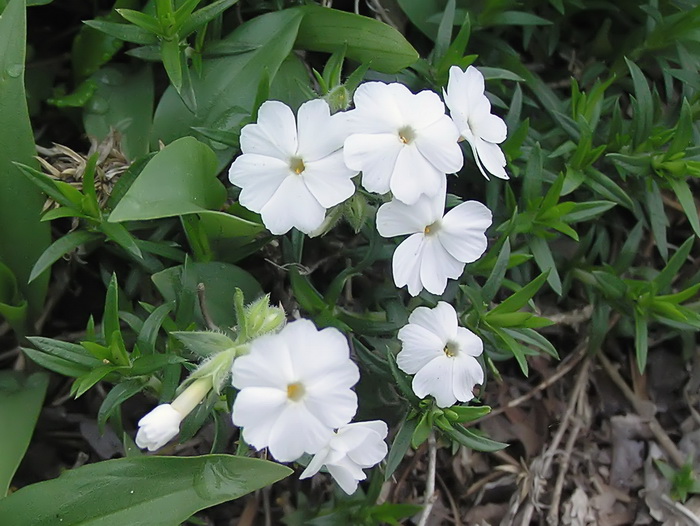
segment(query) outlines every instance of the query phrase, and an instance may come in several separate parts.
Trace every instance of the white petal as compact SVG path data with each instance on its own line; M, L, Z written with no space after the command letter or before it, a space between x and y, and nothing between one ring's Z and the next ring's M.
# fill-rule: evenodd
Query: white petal
M443 350L447 341L427 329L416 324L408 324L400 329L398 337L402 342L402 349L398 354L396 358L398 367L408 374L415 374L423 367L432 360L443 355Z
M241 205L255 212L259 212L272 196L286 178L292 175L287 162L272 157L253 154L245 154L238 157L233 163L229 170L229 179L235 185L242 188L240 199Z
M407 284L409 293L413 296L418 295L423 288L420 276L421 261L424 239L425 235L421 234L414 234L405 240L398 246L393 255L392 262L392 271L395 284L399 289Z
M300 319L287 324L278 335L283 340L289 348L296 379L301 379L309 381L321 375L326 371L336 368L355 365L349 360L349 348L346 337L338 330L330 327L319 331L311 321L306 319Z
M481 257L487 248L487 239L485 233L491 224L492 218L491 211L481 203L474 201L467 201L450 210L441 221L441 227L437 233L437 238L448 253L460 262L467 263L475 261Z
M461 276L464 268L464 263L458 261L448 253L436 237L432 236L426 236L422 253L420 272L420 279L425 289L434 294L441 295L445 290L448 278L457 279Z
M348 137L344 144L344 161L350 169L363 171L362 184L364 188L371 192L382 194L388 193L390 180L393 173L396 160L403 146L397 134L355 134Z
M478 69L470 65L466 70L464 76L465 87L467 95L471 100L476 101L481 96L483 96L485 89L484 77Z
M241 390L236 397L233 405L232 420L235 425L243 428L243 436L246 442L252 445L258 450L269 446L270 432L285 408L287 399L285 391L272 389L251 387Z
M453 364L453 359L445 356L433 360L418 372L414 377L412 384L413 390L418 397L423 398L428 395L435 397L438 407L451 407L456 401L453 391L453 376L452 372Z
M485 168L485 170L495 176L505 180L509 179L504 167L506 166L506 160L502 151L498 145L486 142L478 138L475 141L475 148L478 155L478 162L483 165L482 174Z
M297 152L297 137L296 124L293 112L287 105L278 101L266 101L261 106L258 112L258 119L257 124L246 125L242 130L240 142L242 152L276 157L282 160L286 160Z
M459 354L464 354L472 357L476 357L482 354L483 350L483 341L478 336L468 329L459 326L453 339L458 345Z
M463 167L464 157L457 141L460 134L452 119L444 115L429 127L421 131L415 140L415 144L421 153L435 168L443 173L456 173Z
M322 99L314 99L301 105L298 112L298 153L305 163L321 159L341 149L349 133L349 127L346 114L341 113L331 116L328 103Z
M444 172L440 171L425 158L415 145L411 144L403 147L397 157L390 182L390 188L394 197L407 205L412 205L418 201L422 194L432 196L436 194L442 186L445 178Z
M431 90L424 90L416 94L411 93L407 88L397 94L396 103L402 115L404 124L409 126L421 134L422 130L432 125L445 116L445 105L440 99L437 93Z
M304 403L310 413L312 413L321 422L328 427L334 429L346 424L355 416L358 407L357 396L355 392L348 388L323 389L325 390L309 388Z
M327 466L327 469L344 492L349 495L353 494L357 489L358 485L358 481L351 470L344 466L336 465L334 464ZM360 480L364 480L365 476L363 476Z
M484 379L484 374L482 369L477 360L470 356L458 356L454 358L453 382L454 395L456 399L462 402L466 402L474 398L473 391L475 384L482 384Z
M387 84L380 82L364 82L355 92L353 98L356 109L349 114L352 133L390 133L396 135L403 124L403 119L396 102L397 98L405 96L405 92L411 93L406 87L399 83Z
M301 177L293 176L285 179L273 196L260 211L263 222L270 232L277 235L285 233L294 227L307 234L318 228L322 223L325 217L325 209L312 195L304 183Z
M328 455L329 450L328 447L324 447L315 455L301 474L300 473L299 479L303 479L308 478L316 474L323 466L326 462Z
M382 205L377 211L376 220L377 230L382 237L393 237L397 236L424 232L425 227L430 225L437 219L433 215L428 199L421 199L413 205L407 205L395 199Z
M275 459L281 462L287 462L296 460L305 452L313 454L317 452L325 445L332 435L332 429L320 422L316 416L310 413L302 403L289 403L275 423L271 430L269 448L270 452Z
M344 201L353 195L355 191L355 186L351 179L357 172L346 167L343 158L343 152L339 150L332 154L315 161L305 163L306 167L302 175L303 180L309 190L318 202L325 208L329 208Z
M180 424L183 419L183 415L170 404L160 404L139 420L138 425L139 428L135 440L136 445L140 448L146 448L150 451L154 451L161 448L179 433L180 428Z
M503 119L495 115L489 114L475 122L472 131L477 135L487 142L492 143L502 143L507 137L507 127Z
M272 387L285 390L288 383L296 381L296 379L288 348L284 340L277 335L265 335L253 341L248 354L235 359L232 368L232 385L240 390L249 387ZM274 368L268 365L274 363Z
M456 312L452 306L448 303L440 300L435 308L419 307L414 310L409 317L409 323L420 326L438 336L441 342L441 350L448 341L454 338L458 328L458 321Z

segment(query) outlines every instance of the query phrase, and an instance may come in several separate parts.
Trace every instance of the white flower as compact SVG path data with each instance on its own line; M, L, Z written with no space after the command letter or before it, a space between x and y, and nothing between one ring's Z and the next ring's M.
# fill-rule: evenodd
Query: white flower
M136 445L140 448L146 448L150 451L154 451L162 447L179 433L180 424L184 417L180 412L173 408L171 404L160 404L139 420L138 424L139 428L135 440Z
M300 479L311 477L319 471L324 465L342 489L348 494L354 493L358 487L358 482L367 478L362 468L369 468L377 464L386 456L388 449L384 441L388 432L387 424L382 421L370 421L353 423L340 427L332 437L326 446L317 453L300 476Z
M251 210L260 213L265 226L274 234L282 234L294 227L307 234L318 228L324 222L325 210L340 203L354 194L355 186L351 180L357 173L346 166L343 160L342 146L348 132L346 114L330 115L329 105L323 100L317 99L304 103L299 109L297 123L291 109L280 101L265 101L258 110L258 123L246 125L242 130L240 141L242 154L234 162L229 171L230 182L241 188L240 204Z
M448 278L455 279L460 277L466 264L476 260L486 251L487 243L485 232L490 225L492 216L488 208L477 201L467 201L453 208L443 216L446 194L444 185L442 191L432 199L424 195L414 204L410 206L394 200L381 206L377 212L376 221L378 232L384 237L390 237L411 234L394 252L392 262L393 277L397 288L408 284L408 291L414 297L424 288L434 294L443 294Z
M484 380L484 372L475 357L483 352L483 344L480 338L466 328L459 327L456 312L450 304L439 301L435 308L417 307L410 316L408 324L399 330L398 337L402 343L402 349L397 356L397 363L400 369L409 374L415 374L412 384L413 391L420 398L430 395L435 397L437 405L441 407L450 407L457 401L465 402L472 399L474 384L482 384Z
M355 109L349 112L352 133L345 142L344 154L347 167L363 171L362 184L368 191L383 194L391 191L396 199L408 204L414 204L422 193L431 196L438 192L445 178L445 174L459 171L463 165L464 159L457 141L459 133L451 120L445 113L445 106L436 93L427 90L413 95L405 85L396 83L366 82L358 88L354 96Z
M248 354L236 359L232 368L232 384L240 390L233 404L233 423L243 429L243 439L257 449L268 447L274 459L284 462L295 460L305 453L315 454L327 443L335 429L348 423L357 411L357 395L350 389L359 379L358 367L349 359L349 348L345 337L336 328L328 328L318 331L310 320L298 320L288 324L279 333L266 335L253 341Z
M213 387L212 378L209 376L195 379L171 404L160 404L138 421L139 428L135 440L136 445L141 448L146 448L150 451L154 451L162 447L179 433L180 424L185 417L200 403Z
M491 114L491 105L484 93L485 88L483 75L471 65L464 72L458 66L452 66L449 71L449 77L447 89L444 95L445 102L450 109L450 113L462 137L468 141L472 149L475 160L482 174L488 179L487 172L502 179L509 178L504 168L506 164L505 156L498 145L506 139L507 129L505 122L498 116Z

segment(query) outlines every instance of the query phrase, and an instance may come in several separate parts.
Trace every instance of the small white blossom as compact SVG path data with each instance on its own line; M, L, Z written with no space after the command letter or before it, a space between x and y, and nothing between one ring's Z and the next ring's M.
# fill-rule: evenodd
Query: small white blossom
M267 447L276 460L283 462L296 460L304 453L316 454L328 441L334 430L348 423L357 411L357 396L350 388L359 380L359 370L349 357L349 348L345 337L336 328L327 328L319 331L310 320L297 320L286 325L279 333L265 335L253 341L248 354L236 359L232 368L232 384L240 390L233 404L233 424L243 428L243 439L258 450Z
M482 174L488 179L486 171L501 179L509 179L505 170L506 162L505 156L498 145L506 140L507 130L505 122L498 116L491 114L491 105L484 92L485 88L483 75L471 65L464 72L458 66L452 66L449 71L449 77L447 89L444 95L445 102L449 108L451 116L457 127L462 137L468 141L472 149L475 160Z
M436 93L426 90L414 95L405 85L397 83L368 82L361 85L354 94L355 109L349 112L352 133L345 142L344 154L346 164L351 168L362 171L362 184L368 191L383 194L391 191L396 199L408 204L414 204L422 193L433 197L442 185L447 173L453 173L460 170L465 159L457 142L459 133L451 120L445 113L445 106Z
M180 428L180 424L184 417L180 412L173 408L171 404L160 404L139 420L138 424L139 428L135 440L136 445L140 448L146 448L150 451L154 451L161 448L179 433Z
M136 445L141 448L146 448L150 451L154 451L162 447L179 433L180 424L185 417L200 403L213 387L212 376L205 376L192 381L177 397L171 404L160 404L138 421L139 428L135 440Z
M326 210L348 199L356 190L351 178L358 174L346 166L343 160L343 143L348 133L346 114L330 115L330 108L323 99L305 102L299 109L297 122L291 109L280 101L266 101L259 109L257 123L247 125L242 129L240 142L242 154L233 163L229 171L230 182L241 188L240 205L261 214L264 225L274 234L284 234L293 227L307 234L317 229L323 222Z
M444 292L448 279L460 278L466 264L476 260L486 251L487 243L485 232L491 224L492 215L487 207L477 201L467 201L453 208L443 216L447 189L443 186L442 191L432 198L423 195L415 204L410 206L395 200L381 206L377 212L376 221L378 231L384 238L411 234L395 250L392 260L393 277L397 287L407 286L412 297L418 295L423 288L434 294L440 295Z
M300 479L311 477L325 466L341 488L348 494L354 493L358 487L358 482L367 478L362 468L369 468L380 462L386 455L388 450L387 445L384 441L388 432L387 424L382 421L370 421L353 423L341 427L334 434L326 446L317 453L300 476Z
M483 352L483 343L480 338L466 328L459 327L456 312L450 304L439 301L435 308L417 307L410 316L408 324L400 329L398 336L402 343L402 349L397 356L397 363L400 369L409 374L415 374L412 384L413 390L418 397L423 398L428 395L434 396L439 407L450 407L458 401L465 402L473 398L473 389L476 384L483 384L485 373L476 359Z

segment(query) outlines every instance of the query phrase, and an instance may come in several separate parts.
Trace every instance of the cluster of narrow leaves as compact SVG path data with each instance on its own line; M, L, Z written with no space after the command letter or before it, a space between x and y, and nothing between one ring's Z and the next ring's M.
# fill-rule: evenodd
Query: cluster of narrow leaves
M459 322L484 342L483 364L496 380L512 359L527 376L529 355L559 353L540 330L552 325L542 311L589 312L581 320L591 352L607 338L618 338L632 349L641 372L656 341L675 339L685 356L691 356L699 323L700 274L692 267L700 224L693 194L700 169L697 120L700 88L699 9L679 2L587 6L577 0L472 3L466 0L397 2L408 19L404 36L383 22L346 12L293 2L162 1L95 14L71 41L72 84L47 91L34 79L26 78L30 107L24 106L25 8L21 0L9 1L0 20L0 123L6 140L0 140L0 314L20 336L31 336L23 351L40 366L75 379L71 393L81 397L100 381L112 385L96 418L125 437L125 452L137 454L127 435L134 423L122 420L122 403L143 392L164 403L177 397L179 382L222 343L214 328L236 337L235 287L249 302L269 291L321 327L333 327L346 334L363 377L356 389L363 420L388 415L391 443L386 463L370 475L365 494L304 511L305 518L324 514L372 524L416 513L414 507L375 506L382 480L391 477L410 447L418 447L433 431L454 444L489 451L503 446L460 424L484 416L487 406L443 406L417 396L410 377L397 364L398 334L416 308L435 308L440 298L454 306ZM383 200L358 191L336 210L323 237L309 238L296 230L275 239L257 214L241 206L238 192L218 178L240 149L241 129L256 120L264 100L279 100L295 110L308 100L323 97L332 108L346 108L362 80L398 82L416 91L446 87L451 66L464 70L474 63L483 72L494 112L504 116L509 136L502 144L510 180L483 180L477 163L466 163L445 201L450 210L466 199L482 200L494 214L488 251L438 297L424 290L414 299L398 293L390 271L393 246L376 231L374 217ZM244 457L251 453L242 442L237 456L229 456L231 389L213 390L181 423L179 439L186 442L208 421L216 431L211 455L190 459L135 457L105 462L69 471L58 480L27 487L0 501L0 522L39 524L61 518L66 525L109 515L121 524L136 521L135 511L146 506L166 523L182 521L197 510L241 495L287 475L288 468ZM79 282L87 258L108 292L98 325L91 319L80 341L68 342L36 336L32 324L41 311L50 269L59 267ZM82 115L82 133L114 142L117 129L125 166L114 176L100 147L67 169L43 174L35 160L29 115L39 117L42 103ZM0 385L1 396L28 410L13 414L25 431L6 438L9 462L1 465L2 483L8 485L23 453L43 395L45 379L8 377ZM112 474L114 485L98 486L88 500L72 501L84 482ZM187 345L186 332L207 340ZM50 243L49 220L60 234Z

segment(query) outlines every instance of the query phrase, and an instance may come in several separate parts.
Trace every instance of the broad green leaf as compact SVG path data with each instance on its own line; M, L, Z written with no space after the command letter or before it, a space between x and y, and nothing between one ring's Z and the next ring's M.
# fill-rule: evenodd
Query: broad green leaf
M543 273L502 302L489 312L489 314L498 314L516 312L527 304L541 287L547 278L547 273Z
M191 137L184 137L170 144L151 159L109 216L109 222L118 222L132 220L143 220L167 217L199 212L208 209L219 209L226 198L225 188L217 178L217 162L214 154L209 147Z
M15 472L26 451L42 406L49 379L46 373L35 373L30 376L25 376L15 371L0 371L0 426L7 431L0 434L0 483L0 497L5 496Z
M214 323L222 328L235 326L234 293L236 287L242 290L247 303L262 295L260 286L253 276L246 271L233 265L219 262L199 263L188 262L187 266L192 283L184 283L185 266L181 265L169 268L152 276L152 280L167 302L177 299L176 291L190 295L194 300L197 296L196 284L203 283L204 287L207 307ZM199 320L203 323L198 309L196 309Z
M227 45L244 45L250 48L250 52L204 60L201 75L192 75L192 88L197 101L197 111L194 115L185 106L172 86L166 90L156 109L150 143L155 146L160 141L167 143L190 134L193 127L212 129L229 132L239 131L242 125L241 110L251 115L262 78L274 78L279 67L291 52L303 14L298 9L288 9L256 17L240 26L221 41ZM219 143L210 143L216 150L222 167L232 158L234 150Z
M346 57L361 63L369 62L372 69L386 73L395 73L415 63L419 57L418 53L408 41L394 28L377 20L347 12L313 5L298 8L303 15L295 45L302 49L332 53L346 46Z
M37 187L25 177L13 163L17 162L36 168L34 139L28 113L24 86L26 18L24 0L10 0L0 18L0 226L0 259L14 274L21 295L27 300L30 317L37 317L42 310L49 277L48 273L34 276L34 282L29 284L31 271L35 262L50 243L50 225L40 222L40 214L45 199Z
M106 138L112 129L118 131L121 136L121 148L128 160L133 160L148 153L148 142L151 128L154 103L154 93L153 76L150 67L146 66L139 69L129 68L118 65L109 65L94 73L91 78L97 87L96 92L84 108L83 121L86 133L98 140Z
M222 455L207 455L196 457L134 457L100 462L67 471L56 479L27 486L0 501L0 523L15 526L55 526L59 524L67 526L172 526L182 523L199 510L237 498L268 485L289 475L293 470L281 465L259 459Z
M197 29L210 21L238 2L238 0L218 0L196 11L189 16L187 18L179 33L181 37L186 36Z
M419 1L411 0L397 0L397 3L410 20L416 27L433 41L436 39L440 18L436 19L434 15L444 12L445 0L423 0Z
M27 331L28 306L26 300L22 298L18 288L15 276L7 266L0 262L0 317L4 318L15 331L18 336L24 336Z

